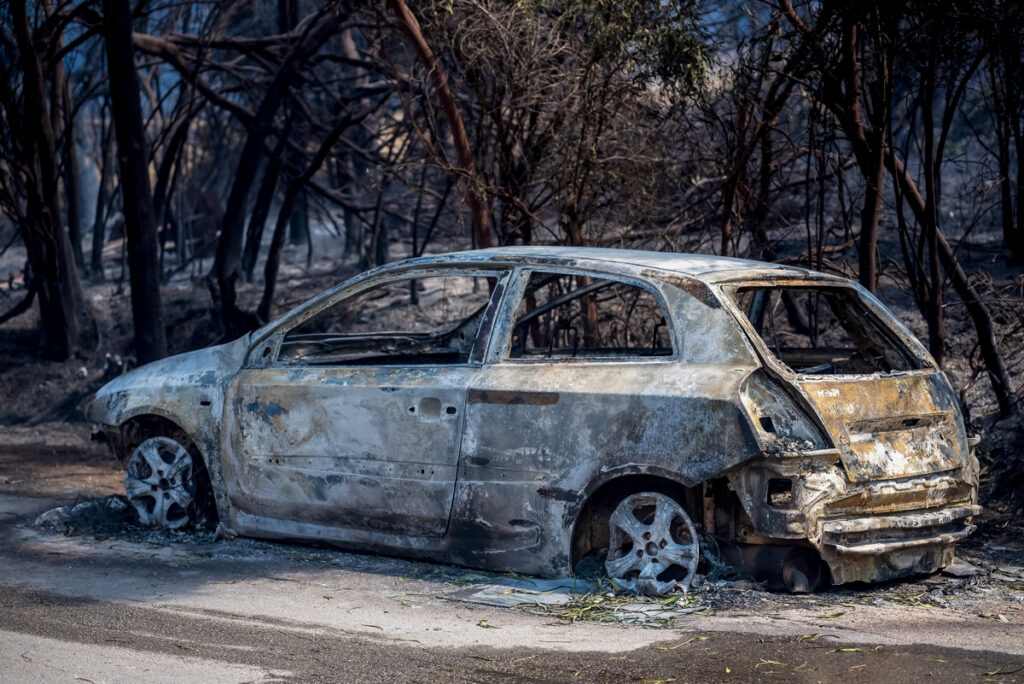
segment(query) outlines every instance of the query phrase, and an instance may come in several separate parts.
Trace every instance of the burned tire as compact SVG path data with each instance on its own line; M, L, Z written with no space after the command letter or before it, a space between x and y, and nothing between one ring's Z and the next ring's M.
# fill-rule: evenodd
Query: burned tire
M680 504L667 495L655 492L640 492L625 497L615 508L609 519L609 544L605 564L606 573L616 584L641 594L655 596L664 594L678 588L685 591L693 581L699 559L699 545L695 528Z
M202 461L177 439L164 436L153 436L145 439L134 447L126 463L126 495L137 513L140 523L146 526L173 529L182 529L206 523L210 514L207 494L209 487Z

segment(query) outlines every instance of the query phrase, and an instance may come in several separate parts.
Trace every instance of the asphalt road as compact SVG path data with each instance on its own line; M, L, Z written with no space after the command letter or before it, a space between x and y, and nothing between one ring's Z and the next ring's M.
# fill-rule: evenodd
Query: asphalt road
M104 461L75 460L60 451L51 460L25 457L22 446L0 452L0 682L182 682L308 681L375 682L413 681L664 682L772 681L915 682L924 680L976 682L1024 681L1024 593L988 582L945 604L922 601L920 585L899 585L882 590L868 588L811 597L768 597L749 592L754 601L688 615L669 624L575 621L555 612L469 603L456 599L488 580L462 569L309 547L239 539L215 542L209 537L116 532L62 534L33 527L35 516L53 506L118 490L120 475Z
M158 542L91 535L66 537L39 532L26 525L49 501L0 496L0 682L123 681L340 681L344 682L441 681L592 681L611 682L816 681L915 682L929 676L940 681L1024 681L1024 654L957 648L953 637L948 645L897 643L883 635L839 628L818 631L801 624L734 632L701 622L679 628L650 629L563 621L519 610L458 603L442 597L459 583L459 569L260 542Z
M744 634L673 632L665 642L634 650L570 652L514 646L504 647L426 648L385 638L369 639L338 630L251 620L242 615L179 613L146 606L70 597L3 584L1 606L5 618L0 637L0 677L5 681L147 681L156 682L333 681L354 682L411 681L664 682L785 681L916 682L927 676L940 681L1018 681L1024 658L949 648L921 647L875 647L844 645L831 639L804 640Z

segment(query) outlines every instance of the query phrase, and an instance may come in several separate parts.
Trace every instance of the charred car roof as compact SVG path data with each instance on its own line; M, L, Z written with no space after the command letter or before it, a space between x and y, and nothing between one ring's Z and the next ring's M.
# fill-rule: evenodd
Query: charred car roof
M492 248L421 257L403 262L407 266L443 263L464 264L490 263L495 264L522 265L536 264L570 266L577 268L603 270L620 270L655 269L690 277L707 283L722 282L753 275L793 278L817 278L832 279L832 276L801 268L737 258L706 255L588 247L528 246Z

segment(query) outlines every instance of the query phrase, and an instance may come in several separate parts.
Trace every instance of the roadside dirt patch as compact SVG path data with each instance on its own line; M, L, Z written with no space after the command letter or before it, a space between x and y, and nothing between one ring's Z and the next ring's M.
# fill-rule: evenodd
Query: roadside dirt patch
M5 427L0 442L0 493L42 498L57 498L69 503L92 498L124 493L124 474L120 466L104 445L90 442L90 425L83 423L45 423L33 427L15 426Z

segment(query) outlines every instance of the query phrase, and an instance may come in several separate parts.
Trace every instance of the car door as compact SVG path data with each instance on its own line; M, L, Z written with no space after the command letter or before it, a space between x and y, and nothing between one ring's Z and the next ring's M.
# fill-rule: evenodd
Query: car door
M486 340L504 276L503 272L434 269L386 274L356 287L314 313L284 323L229 385L225 405L225 459L232 472L227 478L230 500L243 514L323 525L431 536L445 533L453 497L467 391L480 366L482 340Z
M639 281L553 268L520 272L505 304L486 365L474 381L468 396L466 432L463 442L462 483L469 492L474 482L485 483L489 491L509 490L491 498L516 500L518 488L579 487L596 477L602 467L615 463L673 463L680 449L673 436L679 433L679 398L695 382L688 369L680 368L673 342L675 335L659 294ZM689 439L709 445L722 436L690 429Z

